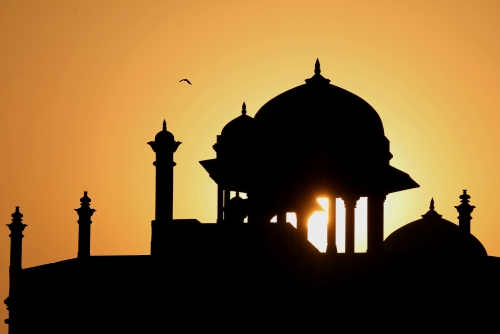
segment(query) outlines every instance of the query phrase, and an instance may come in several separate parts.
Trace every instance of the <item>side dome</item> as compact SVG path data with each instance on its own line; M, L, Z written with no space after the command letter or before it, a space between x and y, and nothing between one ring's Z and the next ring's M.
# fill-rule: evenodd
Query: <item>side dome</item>
M431 200L430 210L426 214L422 215L422 219L417 220L402 227L390 234L384 242L384 251L396 253L410 253L443 254L455 255L464 254L475 256L487 256L487 252L481 242L471 234L463 230L457 225L445 219L434 210L434 201Z
M243 102L241 115L234 119L224 126L221 132L221 136L226 140L232 140L247 139L252 133L253 129L254 119L246 114L246 104Z
M228 162L239 163L249 159L248 155L252 146L254 135L253 137L254 129L254 119L246 114L246 104L243 102L241 115L230 121L222 130L220 136L217 136L217 142L213 147L218 155L218 159Z

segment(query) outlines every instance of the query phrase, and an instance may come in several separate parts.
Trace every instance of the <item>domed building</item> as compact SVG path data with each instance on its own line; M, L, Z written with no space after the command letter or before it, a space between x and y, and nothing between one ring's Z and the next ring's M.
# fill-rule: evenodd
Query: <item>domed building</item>
M316 197L328 197L332 206L337 198L342 198L346 204L346 213L348 217L346 242L347 252L354 253L354 210L359 197L368 197L368 252L381 253L383 246L383 204L388 194L420 186L409 175L391 166L390 161L392 157L381 119L377 113L366 101L352 93L333 85L321 75L320 63L317 59L313 76L305 80L305 84L291 89L275 97L260 108L253 119L244 113L225 126L214 147L217 153L217 158L200 162L218 186L218 222L224 222L224 203L228 203L231 191L246 192L249 202L248 220L250 224L266 224L276 215L280 223L286 212L296 212L299 232L303 240L307 240L307 219L317 207ZM329 250L335 252L335 216L331 215L329 227Z
M283 331L296 330L298 326L319 322L325 330L355 329L356 317L373 330L387 331L387 318L400 320L406 326L420 323L428 329L440 324L449 329L460 318L459 324L484 322L487 305L500 297L500 259L486 254L485 247L470 233L473 207L465 190L460 199L458 225L444 219L435 210L433 200L428 212L420 219L395 230L384 242L384 202L387 195L419 186L408 174L390 165L392 155L382 122L376 111L360 97L332 84L321 75L320 62L316 61L314 75L303 84L272 98L251 117L244 102L240 114L223 128L214 145L215 158L199 161L217 185L217 216L213 223L202 223L195 219L175 219L173 209L174 155L180 144L164 123L161 130L149 144L155 154L155 212L151 227L151 253L143 255L91 256L91 220L96 211L91 206L91 200L86 191L77 210L78 238L74 258L28 268L22 268L22 249L25 225L23 215L17 207L8 226L11 232L10 289L7 299L9 334L32 333L154 333L178 331L240 331L254 325L260 330L275 327ZM329 201L326 253L320 252L308 239L308 218L318 207L317 197L327 197ZM367 197L367 251L355 254L355 208L360 197ZM336 245L336 210L345 210L345 252L338 252ZM296 228L287 221L287 213L296 213ZM335 207L338 198L343 199L344 209ZM443 316L450 310L453 322Z
M445 219L435 211L433 198L430 204L429 211L423 215L421 219L412 222L398 229L389 235L384 242L384 251L390 253L404 253L434 255L486 256L487 252L481 242L470 233L470 218L462 220L461 224L457 225ZM467 195L465 190L462 196L462 204L474 208L468 204L469 195ZM469 222L469 224L464 223L464 220Z

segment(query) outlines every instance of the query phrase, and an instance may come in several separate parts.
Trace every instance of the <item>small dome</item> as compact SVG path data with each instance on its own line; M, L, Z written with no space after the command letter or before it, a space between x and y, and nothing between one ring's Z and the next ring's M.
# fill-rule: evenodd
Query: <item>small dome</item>
M155 141L158 142L160 141L165 142L175 141L174 136L171 132L167 131L166 126L166 122L164 119L163 124L163 126L162 131L158 132L155 137Z
M232 139L236 139L250 136L253 127L253 123L254 119L246 114L246 104L243 102L241 115L231 121L223 128L221 132L221 136L225 139L231 140Z
M479 256L486 256L487 252L481 242L471 234L462 230L459 226L445 219L434 210L434 202L432 199L430 209L426 214L422 215L423 218L410 223L402 227L390 234L384 242L384 252L409 253L423 253L446 254L465 254Z

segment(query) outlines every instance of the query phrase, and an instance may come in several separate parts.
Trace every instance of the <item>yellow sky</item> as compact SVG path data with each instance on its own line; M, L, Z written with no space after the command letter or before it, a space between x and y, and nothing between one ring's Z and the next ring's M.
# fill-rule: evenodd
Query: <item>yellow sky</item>
M323 74L334 84L361 96L379 112L391 143L392 165L410 174L422 188L389 195L386 202L386 234L426 213L431 196L435 198L437 211L455 223L461 190L468 189L476 209L473 214L472 231L482 242L490 255L500 255L500 191L499 121L500 88L500 1L271 1L187 1L34 1L4 1L0 1L0 217L7 223L17 204L25 216L24 263L25 267L75 257L77 249L77 216L74 211L84 190L88 190L95 212L92 228L92 254L143 254L149 252L150 222L154 217L154 154L147 144L160 129L164 117L181 145L176 153L174 217L213 222L216 216L215 185L197 161L216 157L212 147L223 126L239 114L243 100L251 117L268 100L312 76L315 58L320 58ZM7 296L9 232L5 226L0 239L0 295ZM188 77L194 85L177 82ZM0 318L7 316L1 306Z

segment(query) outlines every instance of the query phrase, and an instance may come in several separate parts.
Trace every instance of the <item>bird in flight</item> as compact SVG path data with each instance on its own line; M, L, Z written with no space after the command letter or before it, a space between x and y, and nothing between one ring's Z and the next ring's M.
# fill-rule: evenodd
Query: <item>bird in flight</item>
M189 84L191 85L191 82L187 79L181 79L179 82L185 81Z

